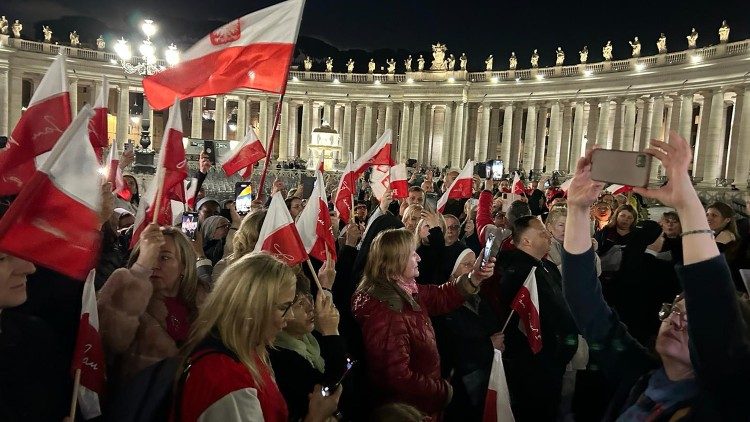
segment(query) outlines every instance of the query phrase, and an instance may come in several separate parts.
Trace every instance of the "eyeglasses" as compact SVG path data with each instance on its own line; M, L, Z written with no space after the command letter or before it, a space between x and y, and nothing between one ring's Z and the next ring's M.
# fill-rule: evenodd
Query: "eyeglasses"
M460 227L460 225L451 225L446 227L448 228L446 229L451 230L458 230Z
M301 309L307 307L312 308L314 301L314 299L312 295L308 293L298 294L293 307L296 309Z
M280 305L279 310L283 311L282 312L282 318L286 316L290 309L296 304L299 299L300 295L296 295L294 299L292 301L285 305L284 304Z
M670 317L673 314L677 315L679 320L682 325L686 325L688 321L687 312L681 310L673 303L663 303L660 310L658 314L660 321L664 321Z
M216 227L218 228L216 229L225 229L230 227L230 225L228 224L224 224Z

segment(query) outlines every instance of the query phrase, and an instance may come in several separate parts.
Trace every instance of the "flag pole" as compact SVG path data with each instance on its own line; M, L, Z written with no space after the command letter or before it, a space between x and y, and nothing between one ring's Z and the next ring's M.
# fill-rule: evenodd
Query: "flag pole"
M513 315L514 311L512 308L511 311L502 328L500 332L502 334L504 334L504 332L510 320Z
M154 210L153 218L152 219L152 223L157 223L158 221L159 214L161 210L163 189L164 177L165 177L164 172L163 166L160 165L160 167L157 171L157 191L155 199Z
M75 421L75 417L77 406L77 400L78 392L80 388L81 368L75 370L75 374L73 392L70 408L70 412L69 417L71 421Z
M308 267L311 272L319 292L322 292L323 290L322 286L309 258L306 261Z
M350 150L349 154L350 170L349 174L352 197L350 215L350 219L352 219L355 202L355 188L356 186L354 178L353 168L354 164L353 159L353 154ZM346 173L343 177L347 177Z

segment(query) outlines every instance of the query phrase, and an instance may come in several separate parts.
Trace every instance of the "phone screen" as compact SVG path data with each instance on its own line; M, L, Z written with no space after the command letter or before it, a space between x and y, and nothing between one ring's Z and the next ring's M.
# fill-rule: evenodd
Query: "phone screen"
M431 193L425 195L425 207L428 211L432 212L436 212L437 208L437 203L438 199L436 195Z
M125 142L124 147L124 151L132 151L133 149L133 145L132 141L129 140Z
M182 216L181 230L190 240L195 240L196 232L198 228L198 212L184 212Z
M483 267L490 260L492 253L493 246L495 238L495 233L491 232L487 234L487 240L485 246L483 250L482 263Z
M493 160L492 163L492 178L497 181L502 179L504 170L504 166L502 160Z
M245 215L249 212L251 208L251 204L254 199L253 191L252 186L249 182L236 182L235 185L235 205L237 213L241 215Z
M353 367L357 362L357 361L347 357L346 360L346 368L340 379L334 384L325 386L322 388L321 393L324 396L329 396L337 390L339 386L344 380L348 375Z
M215 142L213 141L204 141L204 150L208 156L208 158L212 164L216 164L216 155Z

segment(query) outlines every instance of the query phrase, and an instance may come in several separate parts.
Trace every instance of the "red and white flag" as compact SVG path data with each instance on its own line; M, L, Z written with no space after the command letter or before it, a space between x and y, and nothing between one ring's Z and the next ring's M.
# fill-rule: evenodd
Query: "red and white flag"
M348 223L350 218L351 212L353 208L353 197L355 194L357 177L352 170L352 163L350 160L346 166L341 177L336 191L336 195L334 199L334 205L339 214L339 218L346 223Z
M159 160L154 178L145 197L141 198L130 246L133 247L139 239L141 233L153 220L157 201L160 201L159 212L157 219L158 224L164 226L172 226L173 218L171 200L186 203L184 180L188 176L183 139L181 116L179 100L175 100L174 104L169 111L169 116L162 141L159 156Z
M322 173L326 172L325 171L325 164L324 159L322 154L321 154L317 169L319 171Z
M510 403L509 390L507 384L502 358L502 354L500 350L495 349L484 409L483 422L515 422Z
M408 177L405 164L401 163L391 167L390 178L390 186L393 195L393 199L402 199L408 197L408 191L409 187L408 182Z
M0 222L0 250L79 280L84 280L97 261L100 244L101 177L98 172L99 165L88 137L88 120L94 115L89 105L83 108L60 138L43 164L27 182Z
M449 199L471 198L473 191L473 170L474 164L473 160L468 160L466 165L437 202L437 211L442 214Z
M103 149L109 146L108 129L108 107L109 85L107 77L103 75L102 80L102 86L95 103L93 107L95 114L89 123L89 133L90 141L100 162L103 156Z
M266 151L252 126L248 133L243 139L238 146L233 149L227 157L222 160L221 166L227 176L231 176L241 170L245 169L242 178L245 179L252 173L252 166L266 156Z
M520 176L518 172L514 172L514 177L511 188L511 192L515 195L524 195L526 194L525 187L523 182L520 178Z
M196 200L198 189L198 178L192 178L184 182L186 195L185 201L185 205L190 209L194 209L196 204Z
M70 124L72 119L71 105L66 72L65 56L59 54L50 66L31 99L27 108L13 130L8 140L7 147L0 151L0 196L9 196L18 194L24 184L28 182L47 157L45 153L49 152Z
M247 88L276 93L281 93L285 86L302 15L305 0L288 0L236 19L215 30L195 44L182 55L180 64L142 80L146 97L154 109L161 110L171 105L175 97L182 99L227 93L239 88Z
M108 164L108 176L107 181L112 184L112 191L119 197L124 200L129 202L132 197L132 193L123 176L122 170L119 165L119 159L117 156L117 149L114 143L110 149ZM89 134L90 132L90 126L89 128Z
M78 400L83 418L87 420L101 415L101 397L105 394L106 380L106 371L103 347L99 329L99 322L94 282L95 278L95 269L91 269L84 285L81 313L71 369L75 375L76 370L81 370Z
M634 187L630 186L623 185L617 184L611 184L604 190L607 192L613 195L623 194L627 194L627 193L632 191Z
M369 166L385 165L390 166L395 165L391 157L392 143L392 133L391 129L386 129L379 139L359 158L355 162L353 166L356 177L357 177L365 172Z
M273 196L259 234L259 238L253 251L258 252L265 251L277 257L291 266L296 265L308 259L307 252L298 232L297 228L285 204L284 199L280 192L276 192Z
M391 165L376 165L372 167L372 171L370 177L370 184L373 195L380 201L383 200L383 197L386 191L390 189L391 181Z
M533 266L523 285L519 290L511 304L511 308L518 313L531 349L534 354L538 353L542 347L542 342L539 312L540 312L536 278L535 273L536 267Z
M308 254L322 262L326 262L326 250L332 259L336 260L336 246L333 234L332 225L328 208L328 203L325 188L325 184L321 171L316 171L316 181L311 195L305 207L299 216L296 222L296 226L304 247Z

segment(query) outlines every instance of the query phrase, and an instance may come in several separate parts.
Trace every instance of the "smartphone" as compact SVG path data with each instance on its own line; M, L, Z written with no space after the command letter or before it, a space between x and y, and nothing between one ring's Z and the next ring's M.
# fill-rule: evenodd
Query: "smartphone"
M129 151L133 151L133 143L131 140L127 140L124 144L124 150L125 152Z
M208 141L204 141L204 150L206 153L211 163L214 164L216 163L216 148L215 143L216 142L207 140Z
M634 186L647 187L651 169L652 155L640 152L616 150L596 149L592 154L591 177L595 181L620 184L628 186Z
M252 186L250 182L235 182L235 204L236 210L239 215L244 215L248 213L251 208L251 204L254 199L253 191Z
M487 170L490 175L494 181L498 181L502 179L504 170L504 165L502 160L490 160L487 164Z
M438 198L436 194L432 193L429 193L425 195L425 209L431 212L436 212L437 208L437 204Z
M302 195L303 199L308 199L311 195L314 188L314 184L317 179L316 177L306 175L302 175L301 181L302 189Z
M487 238L485 246L483 250L482 261L482 266L486 265L490 259L493 255L493 251L494 243L496 236L494 232L489 232L486 237Z
M349 374L354 366L357 362L357 361L347 357L346 360L346 368L340 379L332 385L327 385L322 388L321 393L324 396L329 396L335 392L344 380Z
M195 241L196 232L198 228L198 212L184 212L182 216L181 229L184 234L190 239Z
M479 176L480 178L485 179L489 178L490 174L492 174L488 171L488 167L487 163L481 162L475 164L473 173Z

